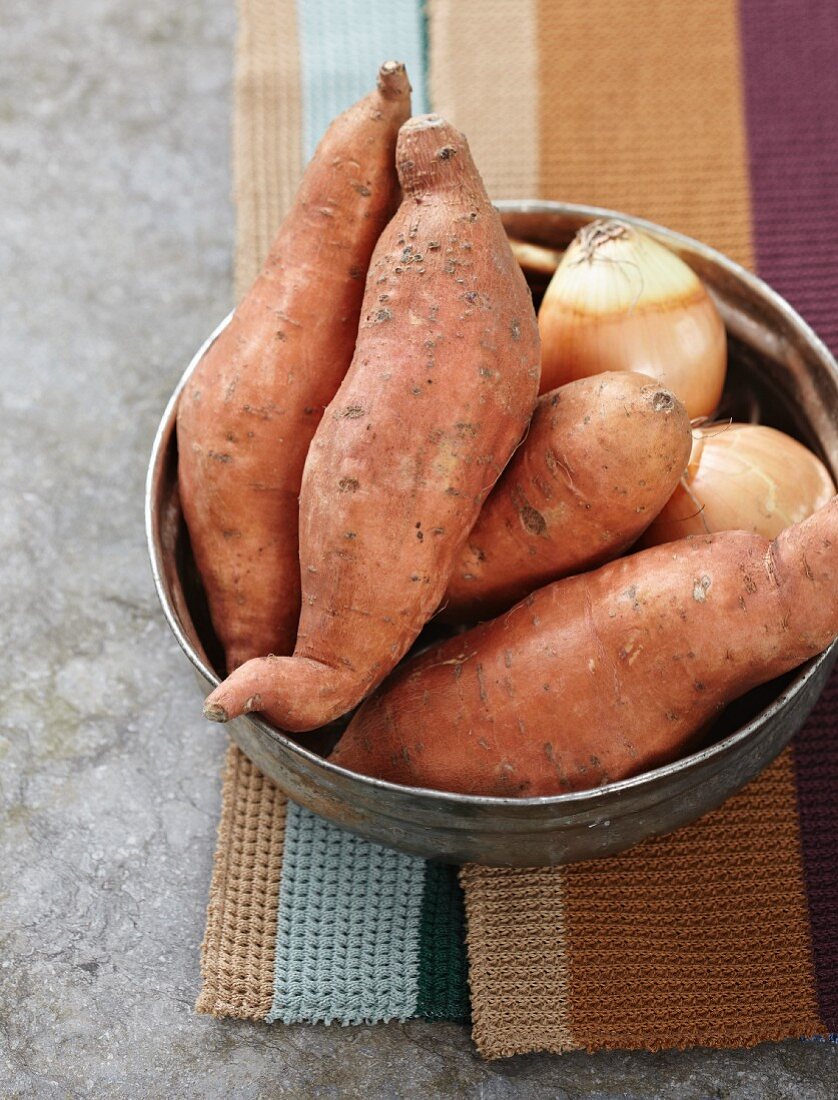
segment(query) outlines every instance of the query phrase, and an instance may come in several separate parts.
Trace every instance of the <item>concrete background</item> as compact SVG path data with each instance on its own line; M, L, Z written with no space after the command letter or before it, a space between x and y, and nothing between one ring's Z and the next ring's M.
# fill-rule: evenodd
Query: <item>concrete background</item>
M229 307L232 231L228 158L233 1L81 0L62 5L0 0L3 76L0 98L0 402L0 621L3 639L0 707L0 1097L478 1097L622 1098L791 1097L801 1100L837 1095L838 1047L791 1042L746 1052L624 1053L521 1058L495 1064L479 1062L465 1027L424 1023L352 1028L258 1026L197 1017L198 958L218 808L224 732L201 721L195 684L157 610L142 540L142 488L149 445L166 398L192 352Z

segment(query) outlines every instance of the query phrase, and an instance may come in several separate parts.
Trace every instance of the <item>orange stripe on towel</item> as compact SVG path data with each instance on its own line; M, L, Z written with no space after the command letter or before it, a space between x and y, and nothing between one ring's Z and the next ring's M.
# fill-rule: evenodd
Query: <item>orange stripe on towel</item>
M747 265L752 265L751 217L737 7L735 0L704 0L700 3L674 3L670 0L597 0L591 4L572 0L538 0L538 26L540 90L540 197L608 206L651 219L705 241Z
M650 841L617 857L570 866L563 871L565 946L569 959L569 1024L577 1046L592 1048L658 1049L694 1045L735 1047L794 1036L826 1035L817 1010L791 757L787 751L775 764L720 809L670 836Z

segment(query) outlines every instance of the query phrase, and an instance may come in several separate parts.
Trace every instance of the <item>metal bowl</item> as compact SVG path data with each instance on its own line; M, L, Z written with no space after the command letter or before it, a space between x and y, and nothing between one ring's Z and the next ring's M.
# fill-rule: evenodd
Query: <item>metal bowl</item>
M804 722L826 682L838 652L836 645L792 674L753 692L727 710L702 750L640 776L589 791L529 799L474 797L404 787L360 776L329 763L319 753L328 743L328 732L302 735L298 740L252 715L229 722L227 729L242 749L289 797L326 818L369 839L411 853L444 861L523 866L558 864L608 855L689 823L720 804L774 759ZM647 222L618 215L660 238L698 272L716 299L729 333L731 362L724 413L740 418L758 417L797 436L817 451L838 477L838 366L823 343L783 299L750 273L707 246ZM187 377L230 318L225 320L196 354L167 406L153 446L146 489L147 538L155 584L165 615L205 694L220 681L210 656L219 657L190 553L177 493L176 402ZM498 203L510 234L555 247L564 247L583 223L615 212L584 206L542 202Z

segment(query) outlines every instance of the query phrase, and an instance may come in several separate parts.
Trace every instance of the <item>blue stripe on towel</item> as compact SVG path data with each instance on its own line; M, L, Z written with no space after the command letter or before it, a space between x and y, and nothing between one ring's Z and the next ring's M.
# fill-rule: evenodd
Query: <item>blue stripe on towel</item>
M373 89L379 65L392 58L405 62L413 90L413 114L427 112L425 20L421 0L297 0L298 21L302 64L303 151L306 162L312 156L317 144L333 118Z
M404 1020L416 1015L419 990L421 920L426 861L372 843L347 832L289 801L287 811L277 927L274 998L267 1022L315 1022L351 1024Z

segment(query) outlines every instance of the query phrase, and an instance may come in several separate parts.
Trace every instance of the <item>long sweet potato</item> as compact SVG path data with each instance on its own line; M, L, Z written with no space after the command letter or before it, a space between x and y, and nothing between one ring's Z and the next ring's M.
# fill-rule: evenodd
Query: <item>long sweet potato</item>
M232 321L203 358L184 389L178 408L179 489L194 554L206 591L214 628L225 650L228 672L253 656L293 651L300 606L297 518L301 476L308 447L324 409L337 391L353 355L367 267L378 237L399 200L394 154L398 130L410 113L410 89L403 64L389 61L380 69L377 88L332 123L306 171L294 203L278 233L262 272L237 308Z
M639 553L539 590L502 617L432 648L402 667L356 714L332 756L334 762L361 773L409 785L489 796L539 796L589 788L639 773L679 756L708 721L738 695L789 670L825 648L838 633L838 496L802 524L784 530L773 543L745 531L698 536Z
M309 730L350 709L390 671L437 608L458 555L485 498L523 434L535 404L540 370L537 325L528 288L471 158L466 139L441 117L427 116L409 121L400 132L396 158L405 199L378 244L371 263L356 351L350 370L314 436L304 472L300 505L300 551L304 597L294 657L250 661L231 675L208 699L205 715L222 722L244 711L260 711L285 730Z
M688 414L679 401L651 378L627 372L609 372L572 382L540 398L527 435L485 503L450 580L443 605L446 619L489 618L548 582L611 560L633 543L669 499L687 465L692 439Z

